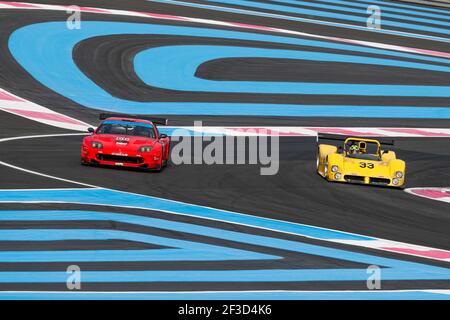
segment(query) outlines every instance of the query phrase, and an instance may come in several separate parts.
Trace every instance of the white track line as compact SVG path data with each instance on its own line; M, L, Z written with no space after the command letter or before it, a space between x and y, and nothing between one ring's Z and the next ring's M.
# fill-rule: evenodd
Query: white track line
M350 293L397 293L420 292L426 292L439 294L450 295L450 290L442 289L443 290L435 289L403 289L398 290L325 290L327 291L319 290L245 290L239 291L235 290L213 291L209 290L203 291L0 291L0 293L38 293L61 294L68 294L66 295L75 294L125 294L172 294L176 295L191 294L197 294L230 293L290 293L341 293L345 292Z
M90 125L82 121L62 114L32 102L19 97L5 90L0 88L0 110L19 116L53 126L66 129L80 131L85 131Z
M84 186L94 188L99 188L96 186L92 185L75 181L54 176L23 168L1 161L0 160L0 165L2 165L14 169L32 174L48 178L65 182ZM38 135L26 136L12 137L0 139L0 143L5 142L17 140L29 139L40 138L57 137L72 136L76 136L87 135L83 133L70 133L68 134L56 134Z

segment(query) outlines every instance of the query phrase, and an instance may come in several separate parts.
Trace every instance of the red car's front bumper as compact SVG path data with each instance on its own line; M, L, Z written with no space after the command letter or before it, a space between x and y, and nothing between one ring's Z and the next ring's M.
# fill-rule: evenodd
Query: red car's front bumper
M162 163L161 159L161 155L155 152L142 153L130 154L120 154L106 151L102 151L98 149L90 149L86 150L82 149L81 156L83 162L87 164L92 164L112 166L128 167L148 169L159 169Z

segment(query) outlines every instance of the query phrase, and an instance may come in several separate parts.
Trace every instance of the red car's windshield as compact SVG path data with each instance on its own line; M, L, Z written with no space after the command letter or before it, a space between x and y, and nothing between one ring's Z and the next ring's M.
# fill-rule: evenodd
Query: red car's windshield
M122 121L104 121L97 130L96 133L99 134L127 135L130 136L140 136L150 138L155 138L155 134L153 126L149 124L143 123L130 122Z

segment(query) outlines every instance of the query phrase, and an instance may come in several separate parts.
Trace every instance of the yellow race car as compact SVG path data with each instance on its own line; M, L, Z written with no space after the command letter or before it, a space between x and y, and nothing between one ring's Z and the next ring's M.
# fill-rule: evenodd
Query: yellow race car
M394 151L381 149L381 145L394 145L393 140L370 139L358 137L347 137L340 135L323 134L319 133L317 137L317 173L329 181L353 183L387 186L401 188L405 188L405 172L406 166L403 160L397 159ZM343 142L343 146L338 146L320 143L321 140L335 140Z

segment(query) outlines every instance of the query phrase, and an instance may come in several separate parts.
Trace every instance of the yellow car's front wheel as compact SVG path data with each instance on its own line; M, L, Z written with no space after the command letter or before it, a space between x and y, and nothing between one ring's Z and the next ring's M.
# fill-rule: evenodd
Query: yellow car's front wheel
M323 165L324 167L324 176L328 181L328 157L327 157Z

